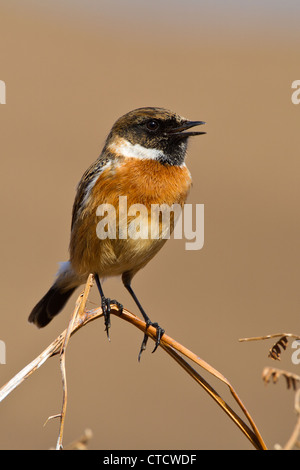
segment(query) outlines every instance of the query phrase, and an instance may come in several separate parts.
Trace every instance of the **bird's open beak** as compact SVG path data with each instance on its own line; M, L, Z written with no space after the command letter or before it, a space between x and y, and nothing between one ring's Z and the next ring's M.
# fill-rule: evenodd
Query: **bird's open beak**
M206 132L193 131L191 132L185 132L186 130L199 125L203 125L206 123L203 121L184 121L179 127L168 130L168 134L178 135L182 135L183 137L201 135L206 134Z

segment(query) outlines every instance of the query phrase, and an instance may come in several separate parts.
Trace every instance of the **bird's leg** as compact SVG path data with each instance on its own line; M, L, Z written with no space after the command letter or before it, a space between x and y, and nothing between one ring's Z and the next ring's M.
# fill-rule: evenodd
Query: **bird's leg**
M107 334L108 339L110 340L109 331L109 329L111 326L110 320L111 304L115 304L118 308L121 313L123 309L123 305L118 302L118 301L110 299L105 297L99 278L98 274L94 274L95 281L100 294L101 300L101 307L103 312L105 325L105 330Z
M157 324L159 323L153 323L145 312L131 287L130 283L127 282L123 280L125 288L126 288L134 300L140 311L141 312L146 323L146 330L147 330L149 326L153 326L156 330L156 341L155 346L152 352L154 353L159 345L162 337L164 333L164 330ZM147 342L148 340L148 336L145 332L144 336L138 357L139 362L140 360L142 352L146 349Z

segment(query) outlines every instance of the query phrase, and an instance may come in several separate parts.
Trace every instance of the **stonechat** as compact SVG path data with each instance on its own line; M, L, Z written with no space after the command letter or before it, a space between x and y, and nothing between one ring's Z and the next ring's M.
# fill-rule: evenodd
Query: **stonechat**
M60 312L76 288L85 283L89 274L93 273L100 294L105 323L105 331L109 334L111 304L115 304L122 310L122 305L118 302L105 297L102 287L102 279L112 276L121 276L124 285L134 300L148 326L153 325L157 332L155 350L159 344L164 331L157 323L152 323L142 307L131 286L134 275L150 261L167 241L163 234L161 217L156 222L156 236L149 236L148 230L152 205L184 205L191 186L191 175L185 164L187 145L189 137L206 133L189 129L206 123L202 121L190 121L169 110L153 107L144 107L132 111L119 118L112 127L99 158L89 167L82 177L78 185L72 215L70 247L70 260L61 264L54 284L33 309L28 319L39 327L44 327ZM146 227L146 237L129 237L124 231L124 227L120 230L122 215L119 208L119 199L126 196L128 205L141 204L149 210L140 222L141 232ZM109 204L115 208L114 220L107 219L108 232L112 223L116 229L113 237L97 235L98 207ZM145 333L139 356L146 346L148 335ZM129 229L130 217L126 221L125 231ZM170 230L173 230L175 221L173 217Z

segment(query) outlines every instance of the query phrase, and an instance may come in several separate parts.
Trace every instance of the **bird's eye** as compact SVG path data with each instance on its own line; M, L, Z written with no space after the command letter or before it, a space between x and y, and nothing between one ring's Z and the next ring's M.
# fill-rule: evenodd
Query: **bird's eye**
M152 131L157 131L159 127L159 122L157 120L153 119L151 120L150 120L146 122L146 126L148 130L154 132Z

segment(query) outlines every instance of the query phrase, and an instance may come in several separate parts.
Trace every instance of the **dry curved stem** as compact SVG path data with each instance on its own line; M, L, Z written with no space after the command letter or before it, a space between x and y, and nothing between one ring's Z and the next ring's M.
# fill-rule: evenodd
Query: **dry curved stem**
M269 357L275 360L279 360L281 359L282 349L284 352L287 348L288 340L288 338L300 339L300 336L290 333L275 333L277 334L272 334L258 337L254 337L244 338L239 339L240 342L246 342L253 341L266 340L279 337L279 340L275 342L271 348L269 350L268 357Z
M222 398L199 373L192 368L186 361L169 346L162 345L163 349L181 365L191 376L217 403L227 414L252 443L257 450L267 450L261 438L254 422L232 387L225 379L225 382L228 386L232 394L247 418L252 428L252 431L247 425L238 415Z
M284 451L292 450L295 448L300 448L300 390L299 388L295 394L294 408L297 415L297 420L291 435L284 447L278 444L275 445L275 449L278 450L286 450Z
M291 388L295 391L297 388L297 384L300 383L300 376L297 375L288 371L284 370L276 369L278 368L265 367L262 373L262 374L263 381L267 384L271 381L275 384L277 383L280 377L284 377L288 389L292 389Z
M277 444L274 448L282 450L291 450L296 447L300 447L300 388L297 388L300 382L300 376L285 370L269 367L264 367L262 374L262 379L267 384L272 381L275 385L282 376L285 379L287 388L295 391L295 403L294 407L297 415L297 421L292 433L284 448ZM288 338L293 338L299 341L300 336L292 333L278 333L257 337L253 337L240 339L239 341L250 341L265 340L279 337L279 339L272 347L269 351L269 357L276 360L280 360L282 350L286 350L288 341Z
M239 341L242 342L256 341L261 340L265 340L274 338L279 337L289 337L297 339L300 339L300 336L292 333L274 333L276 334L271 334L262 336L252 337L240 338Z
M217 403L245 435L256 449L263 450L267 449L265 444L251 416L228 380L218 371L198 356L164 333L159 346L168 353ZM62 376L63 388L63 401L61 414L55 416L60 418L60 429L56 448L61 450L66 411L67 397L67 385L66 380L65 357L66 350L70 337L77 331L88 323L102 316L103 316L102 309L98 308L91 310L85 310L85 306L90 289L93 284L93 276L90 275L85 287L84 292L78 298L75 309L72 315L67 329L60 335L36 358L0 389L0 402L35 371L51 357L60 353L60 364ZM231 393L247 420L248 424L234 411L199 373L193 369L187 361L182 356L186 357L218 379L229 388ZM150 325L147 329L145 322L124 308L121 314L118 307L112 305L111 313L132 324L145 333L154 341L156 340L156 329Z
M286 444L283 449L286 450L291 450L295 447L298 447L300 438L300 389L298 389L295 395L295 402L294 407L297 414L297 421L291 436Z
M63 393L62 410L60 416L60 427L59 434L56 446L56 450L61 450L62 446L63 434L67 403L67 385L66 374L65 361L66 349L73 329L76 318L81 315L85 307L88 297L91 288L93 284L93 277L94 276L90 275L86 284L84 292L81 294L77 300L74 312L72 313L67 330L65 332L64 340L60 352L60 364L62 379Z

